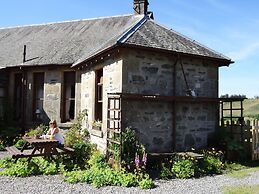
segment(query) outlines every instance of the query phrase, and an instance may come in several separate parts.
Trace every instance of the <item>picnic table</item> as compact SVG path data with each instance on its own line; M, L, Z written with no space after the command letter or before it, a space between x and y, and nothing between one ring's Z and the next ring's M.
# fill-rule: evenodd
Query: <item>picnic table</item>
M23 137L22 139L26 141L25 145L23 146L21 150L19 150L15 147L14 146L8 147L5 149L8 151L12 154L12 158L16 159L16 160L20 158L29 158L29 160L33 157L43 156L46 157L51 158L55 155L57 155L65 153L72 153L74 150L72 148L64 147L60 147L58 148L58 141L54 139L35 138L31 137ZM31 152L31 153L24 152L24 150L28 148L30 146L34 147L33 148ZM63 152L58 151L58 149L63 150L61 151Z

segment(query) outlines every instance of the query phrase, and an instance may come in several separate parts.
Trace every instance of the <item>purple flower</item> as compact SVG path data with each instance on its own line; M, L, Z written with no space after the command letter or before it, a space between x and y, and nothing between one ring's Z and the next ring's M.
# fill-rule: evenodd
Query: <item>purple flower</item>
M144 153L143 156L142 161L144 165L145 167L147 163L147 153Z
M136 168L139 168L140 164L140 161L139 156L136 152L135 157L135 162Z

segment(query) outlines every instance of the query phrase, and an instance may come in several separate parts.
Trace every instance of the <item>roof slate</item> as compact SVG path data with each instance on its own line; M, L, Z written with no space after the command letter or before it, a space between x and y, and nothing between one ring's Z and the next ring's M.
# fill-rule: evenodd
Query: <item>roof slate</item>
M144 25L142 25L140 29L133 34L125 43L127 44L154 48L167 50L182 53L202 56L220 59L225 60L232 60L227 57L207 47L176 32L168 29L158 24L152 20L147 20Z
M38 25L19 27L0 29L0 68L24 65L32 66L43 65L62 65L67 64L75 66L105 50L114 46L123 44L128 45L134 45L188 54L209 57L223 60L230 64L230 59L176 32L158 24L146 16L140 15L128 15L126 16L119 16L75 21ZM23 64L23 46L27 45L27 53L26 57L27 61Z
M23 46L27 45L27 54L26 59L28 60L36 58L23 64L24 65L46 65L57 64L61 65L66 64L72 64L83 56L87 57L97 48L104 44L108 41L114 44L117 42L118 37L137 23L144 16L128 15L126 16L122 16L92 19L50 24L29 26L0 29L0 67L13 66L21 65L23 61Z

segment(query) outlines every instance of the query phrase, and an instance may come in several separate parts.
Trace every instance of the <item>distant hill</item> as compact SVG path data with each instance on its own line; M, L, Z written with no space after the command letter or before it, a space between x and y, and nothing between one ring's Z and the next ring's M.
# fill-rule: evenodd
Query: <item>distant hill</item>
M258 115L259 117L259 99L246 99L244 102L244 115L245 117Z
M259 120L259 99L246 99L244 102L243 107L244 105L244 117L257 117ZM233 108L240 108L240 102L236 102L234 103L233 104ZM240 116L240 111L235 111L232 113L236 116ZM228 104L224 104L225 108L227 108ZM226 111L225 115L229 115Z

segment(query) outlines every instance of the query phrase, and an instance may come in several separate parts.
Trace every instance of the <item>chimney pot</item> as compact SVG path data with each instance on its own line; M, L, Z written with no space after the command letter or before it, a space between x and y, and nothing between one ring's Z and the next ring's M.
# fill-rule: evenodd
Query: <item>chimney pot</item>
M149 3L148 0L134 0L133 4L134 14L137 15L141 14L142 15L147 15L148 11L148 7Z

